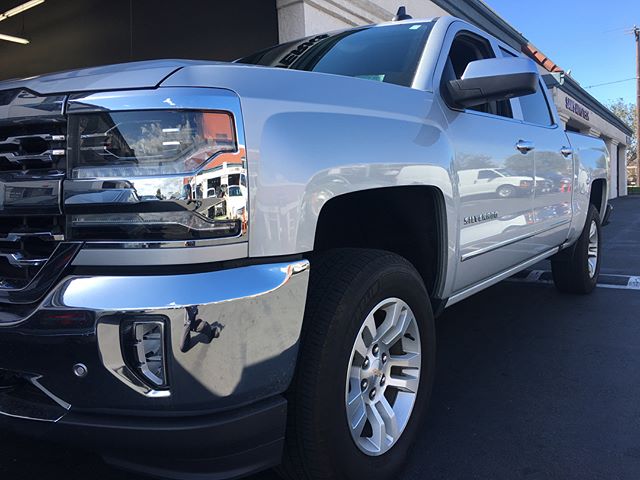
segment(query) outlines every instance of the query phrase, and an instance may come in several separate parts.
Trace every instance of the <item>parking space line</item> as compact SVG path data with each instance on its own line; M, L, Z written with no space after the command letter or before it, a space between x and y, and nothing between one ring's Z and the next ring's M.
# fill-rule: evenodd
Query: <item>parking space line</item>
M640 276L636 276L612 274L601 274L597 286L604 288L630 290L640 290ZM553 282L551 271L543 270L526 270L508 279L509 282L524 283L533 283L552 284Z

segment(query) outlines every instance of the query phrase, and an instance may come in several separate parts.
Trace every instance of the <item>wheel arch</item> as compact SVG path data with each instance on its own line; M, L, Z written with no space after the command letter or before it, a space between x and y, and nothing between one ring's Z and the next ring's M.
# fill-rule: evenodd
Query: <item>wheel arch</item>
M443 298L448 268L448 248L450 236L445 195L438 187L427 185L408 185L375 188L346 193L333 197L324 203L319 213L315 233L313 253L336 248L364 248L386 250L397 254L408 260L421 275L434 304L435 310L439 310L438 302Z
M607 180L604 178L597 178L592 181L590 188L589 203L595 206L599 213L602 218L606 209L606 205L608 200L608 189Z

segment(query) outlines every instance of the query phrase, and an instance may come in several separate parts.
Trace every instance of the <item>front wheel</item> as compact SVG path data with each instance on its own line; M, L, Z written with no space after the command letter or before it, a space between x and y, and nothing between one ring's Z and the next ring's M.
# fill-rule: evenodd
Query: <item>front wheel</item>
M427 406L434 374L435 352L434 320L426 290L420 276L409 262L390 252L353 249L330 251L313 261L300 357L294 384L288 397L290 405L286 453L282 470L287 478L305 480L333 479L352 480L365 478L377 480L391 479L402 470L408 451L416 436Z
M600 271L601 257L601 222L599 213L595 206L590 205L587 215L587 219L584 229L576 243L571 249L561 252L552 259L552 275L556 287L560 292L586 294L592 292L596 285Z

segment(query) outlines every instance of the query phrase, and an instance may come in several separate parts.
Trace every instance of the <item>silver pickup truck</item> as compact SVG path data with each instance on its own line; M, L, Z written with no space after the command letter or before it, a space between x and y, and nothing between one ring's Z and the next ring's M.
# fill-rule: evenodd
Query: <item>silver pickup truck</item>
M115 466L169 478L235 478L278 465L282 474L289 479L392 479L400 471L426 411L434 375L435 341L434 318L445 308L549 257L556 285L562 292L587 293L595 287L600 265L601 224L608 212L608 155L601 140L565 133L535 62L468 23L447 17L422 20L407 19L312 37L265 50L235 62L154 61L95 68L0 83L0 423L3 428L96 450Z

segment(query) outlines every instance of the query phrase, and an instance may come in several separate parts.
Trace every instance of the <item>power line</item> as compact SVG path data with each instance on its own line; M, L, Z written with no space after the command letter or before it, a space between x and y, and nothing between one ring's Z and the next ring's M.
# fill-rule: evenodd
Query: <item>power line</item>
M638 77L632 77L630 78L608 82L597 84L592 85L585 87L584 88L588 89L603 86L615 84L617 84L634 80L638 80Z

